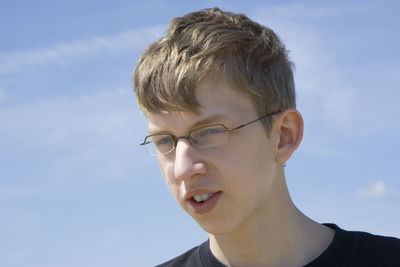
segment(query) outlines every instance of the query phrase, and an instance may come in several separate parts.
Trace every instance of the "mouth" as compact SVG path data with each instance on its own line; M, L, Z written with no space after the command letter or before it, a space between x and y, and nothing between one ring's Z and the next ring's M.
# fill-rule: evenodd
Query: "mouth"
M213 195L214 194L210 193L208 194L204 194L196 195L192 197L193 200L199 203L199 202L203 202L205 201Z
M187 202L192 211L198 214L202 214L210 212L216 205L220 196L221 196L222 192L221 191L213 193L209 193L197 194L188 199Z

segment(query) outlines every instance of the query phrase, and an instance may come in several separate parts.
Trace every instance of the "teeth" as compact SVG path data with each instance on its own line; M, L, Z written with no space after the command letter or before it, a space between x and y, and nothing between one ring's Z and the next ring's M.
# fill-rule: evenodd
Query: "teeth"
M211 195L212 197L212 194L202 194L200 195L196 195L193 197L196 202L199 202L207 200Z

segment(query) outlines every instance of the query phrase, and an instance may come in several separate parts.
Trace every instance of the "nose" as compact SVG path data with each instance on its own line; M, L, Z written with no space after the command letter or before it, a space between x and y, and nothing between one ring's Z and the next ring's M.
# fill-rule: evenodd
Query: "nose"
M197 148L194 148L190 143L188 139L179 139L176 144L175 153L175 157L174 168L175 178L185 180L198 176L205 174L207 172L207 168L206 164L202 161Z

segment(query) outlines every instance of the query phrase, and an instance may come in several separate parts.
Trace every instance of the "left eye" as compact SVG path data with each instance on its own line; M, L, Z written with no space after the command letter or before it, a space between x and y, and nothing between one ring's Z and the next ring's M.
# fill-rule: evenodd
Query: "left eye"
M210 128L204 129L201 133L202 138L203 136L212 135L224 132L226 130L224 129L219 127L217 128Z
M161 139L156 143L159 145L164 145L169 144L174 141L172 139L171 137L165 137Z

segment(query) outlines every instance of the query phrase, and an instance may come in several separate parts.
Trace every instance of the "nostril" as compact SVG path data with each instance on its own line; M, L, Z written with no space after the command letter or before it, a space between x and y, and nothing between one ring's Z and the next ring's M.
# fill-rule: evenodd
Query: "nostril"
M189 162L191 163L186 162L185 164L177 165L175 165L175 177L176 179L185 180L191 179L195 177L200 177L207 173L207 167L205 163L201 162Z

